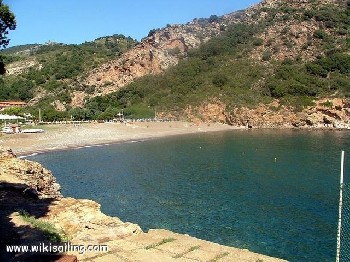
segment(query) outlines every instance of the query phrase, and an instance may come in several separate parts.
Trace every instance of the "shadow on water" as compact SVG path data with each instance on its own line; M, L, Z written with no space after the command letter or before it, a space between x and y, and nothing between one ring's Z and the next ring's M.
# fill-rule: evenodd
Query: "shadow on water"
M17 211L25 211L29 215L38 218L44 217L47 212L50 205L54 199L40 199L33 193L29 190L24 190L29 187L24 184L0 182L0 261L31 261L39 262L58 261L64 258L69 259L63 261L76 261L76 257L57 254L46 252L39 252L35 253L25 252L8 252L7 247L14 245L24 245L57 244L59 244L50 242L44 232L31 226L26 223L18 226L12 220L12 218Z

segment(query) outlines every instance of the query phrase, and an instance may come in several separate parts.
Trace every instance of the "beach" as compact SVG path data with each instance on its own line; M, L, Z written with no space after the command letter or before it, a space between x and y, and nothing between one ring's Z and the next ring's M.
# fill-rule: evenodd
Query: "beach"
M42 152L56 150L61 150L80 147L107 144L135 140L143 140L166 136L205 132L209 132L229 130L238 128L224 124L214 123L197 125L189 122L134 122L130 123L93 123L71 124L55 124L39 126L46 131L43 133L35 133L3 134L0 137L0 146L9 147L19 156L37 152Z

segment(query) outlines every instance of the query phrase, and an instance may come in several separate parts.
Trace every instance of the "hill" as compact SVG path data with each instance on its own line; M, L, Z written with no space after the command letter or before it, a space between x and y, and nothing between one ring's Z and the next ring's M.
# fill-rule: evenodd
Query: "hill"
M256 126L301 126L316 122L322 126L347 117L348 108L346 99L332 101L333 97L348 98L350 89L349 80L350 59L349 54L349 1L276 1L265 1L242 12L230 14L211 22L211 26L221 29L213 32L216 36L192 49L179 48L184 59L179 59L178 66L173 66L165 71L158 67L157 75L149 75L135 81L118 91L103 97L96 97L86 104L88 110L93 108L99 113L105 112L100 117L109 117L122 108L132 116L151 116L155 110L162 116L178 118L188 118L199 121L218 120L237 125L244 125L249 122ZM335 114L326 111L335 109L335 103L342 108L332 120L328 115ZM109 69L94 70L101 78L108 75ZM164 28L155 39L159 39L169 31ZM305 109L304 114L298 114ZM147 38L148 43L153 39ZM324 116L321 111L327 112Z
M97 39L91 42L86 42L79 45L67 45L53 42L49 42L44 45L35 44L13 47L0 51L7 63L7 74L0 79L0 100L17 99L30 102L33 106L40 101L44 104L58 100L62 103L70 103L71 99L70 94L77 77L94 68L112 59L114 59L130 48L134 47L137 42L129 37L121 35L115 35Z
M59 109L57 103L67 103L61 110L70 110L69 115L73 115L76 119L91 118L107 119L112 118L121 110L131 117L151 117L158 111L158 116L190 119L198 121L221 121L232 124L241 125L249 122L257 126L263 126L265 122L278 121L271 126L287 124L297 126L312 122L311 118L319 118L322 125L336 121L347 115L347 98L350 92L349 75L350 65L349 46L350 2L342 0L329 0L325 1L313 0L291 1L267 0L246 10L236 12L220 17L214 15L207 19L196 19L184 25L169 25L165 28L152 30L141 42L115 59L105 63L86 66L84 72L64 69L64 80L75 78L70 83L70 89L52 105ZM39 92L31 103L43 106L47 98ZM336 110L336 105L342 109L337 113L331 113L327 110ZM49 90L44 83L39 85L41 89ZM41 75L42 69L32 69ZM267 119L265 115L271 115L272 119ZM55 86L50 90L58 90Z

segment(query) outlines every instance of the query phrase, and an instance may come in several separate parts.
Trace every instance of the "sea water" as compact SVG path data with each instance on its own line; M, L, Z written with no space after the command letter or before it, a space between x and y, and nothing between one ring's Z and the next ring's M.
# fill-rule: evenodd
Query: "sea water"
M153 228L163 228L211 241L293 261L334 261L336 250L340 163L341 150L349 150L346 162L350 169L350 132L340 131L252 130L233 131L195 134L163 138L145 141L46 153L28 157L41 163L53 172L62 187L62 193L67 196L92 199L102 204L102 211L109 215L117 216L123 220L139 224L144 231ZM350 172L346 169L346 181L350 180Z

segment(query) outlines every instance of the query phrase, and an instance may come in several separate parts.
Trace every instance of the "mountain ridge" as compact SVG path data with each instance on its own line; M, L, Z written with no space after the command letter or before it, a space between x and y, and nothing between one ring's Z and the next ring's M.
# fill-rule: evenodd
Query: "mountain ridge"
M103 65L99 68L93 69L86 79L83 83L85 85L94 85L98 87L99 91L96 95L104 95L117 90L141 76L151 74L157 74L163 72L170 67L176 65L180 59L186 57L189 50L199 47L203 43L207 42L211 38L218 35L224 28L228 24L239 22L239 15L237 19L236 17L241 11L237 11L230 14L219 17L213 15L207 19L202 18L198 19L196 18L185 24L181 24L169 25L163 28L151 30L148 36L143 38L139 44L133 49L128 51L121 57L111 61ZM103 88L104 81L110 81L112 82L108 88Z
M61 83L69 80L64 92L58 97L47 99L50 92L37 92L37 97L31 105L44 106L50 103L48 110L59 109L62 116L69 114L76 118L111 118L123 109L131 117L152 115L156 107L159 114L187 118L190 111L199 113L200 108L210 104L223 105L229 116L240 106L259 107L260 103L267 105L277 99L281 109L283 105L298 111L317 104L325 98L331 99L338 97L346 100L350 92L349 79L350 64L349 51L349 13L350 1L338 0L310 0L294 1L266 0L243 11L237 11L220 17L213 15L206 19L196 19L184 25L169 25L161 29L151 30L148 36L115 57L78 75L72 80L61 78Z
M216 18L208 23L208 21L205 28L201 27L201 19L196 19L184 25L175 25L153 31L152 35L144 38L135 48L122 55L123 57L112 61L92 71L82 85L91 86L96 86L99 91L94 95L104 95L118 90L122 87L130 83L135 79L144 75L153 74L158 74L175 65L183 58L187 56L188 50L194 48L198 48L200 44L204 43L214 36L218 36L229 25L242 22L250 24L255 24L264 19L268 14L268 8L283 8L283 2L276 0L266 0L243 11L238 11ZM301 58L306 61L313 60L316 56L324 54L319 48L318 43L312 43L310 39L319 28L319 21L313 20L303 21L297 25L292 21L284 22L285 18L277 13L275 17L282 19L275 26L268 28L268 32L262 32L257 38L262 41L251 51L250 58L258 61L265 60L264 56L279 61ZM326 1L312 1L305 0L301 1L288 2L289 9L285 12L295 12L293 8L299 11L298 15L304 15L304 10L312 10L313 7L319 7L326 6L331 4L339 6L345 1L330 0ZM293 39L283 39L286 33L289 33ZM203 38L203 29L206 31ZM192 32L189 36L188 31ZM311 1L313 5L309 6Z

